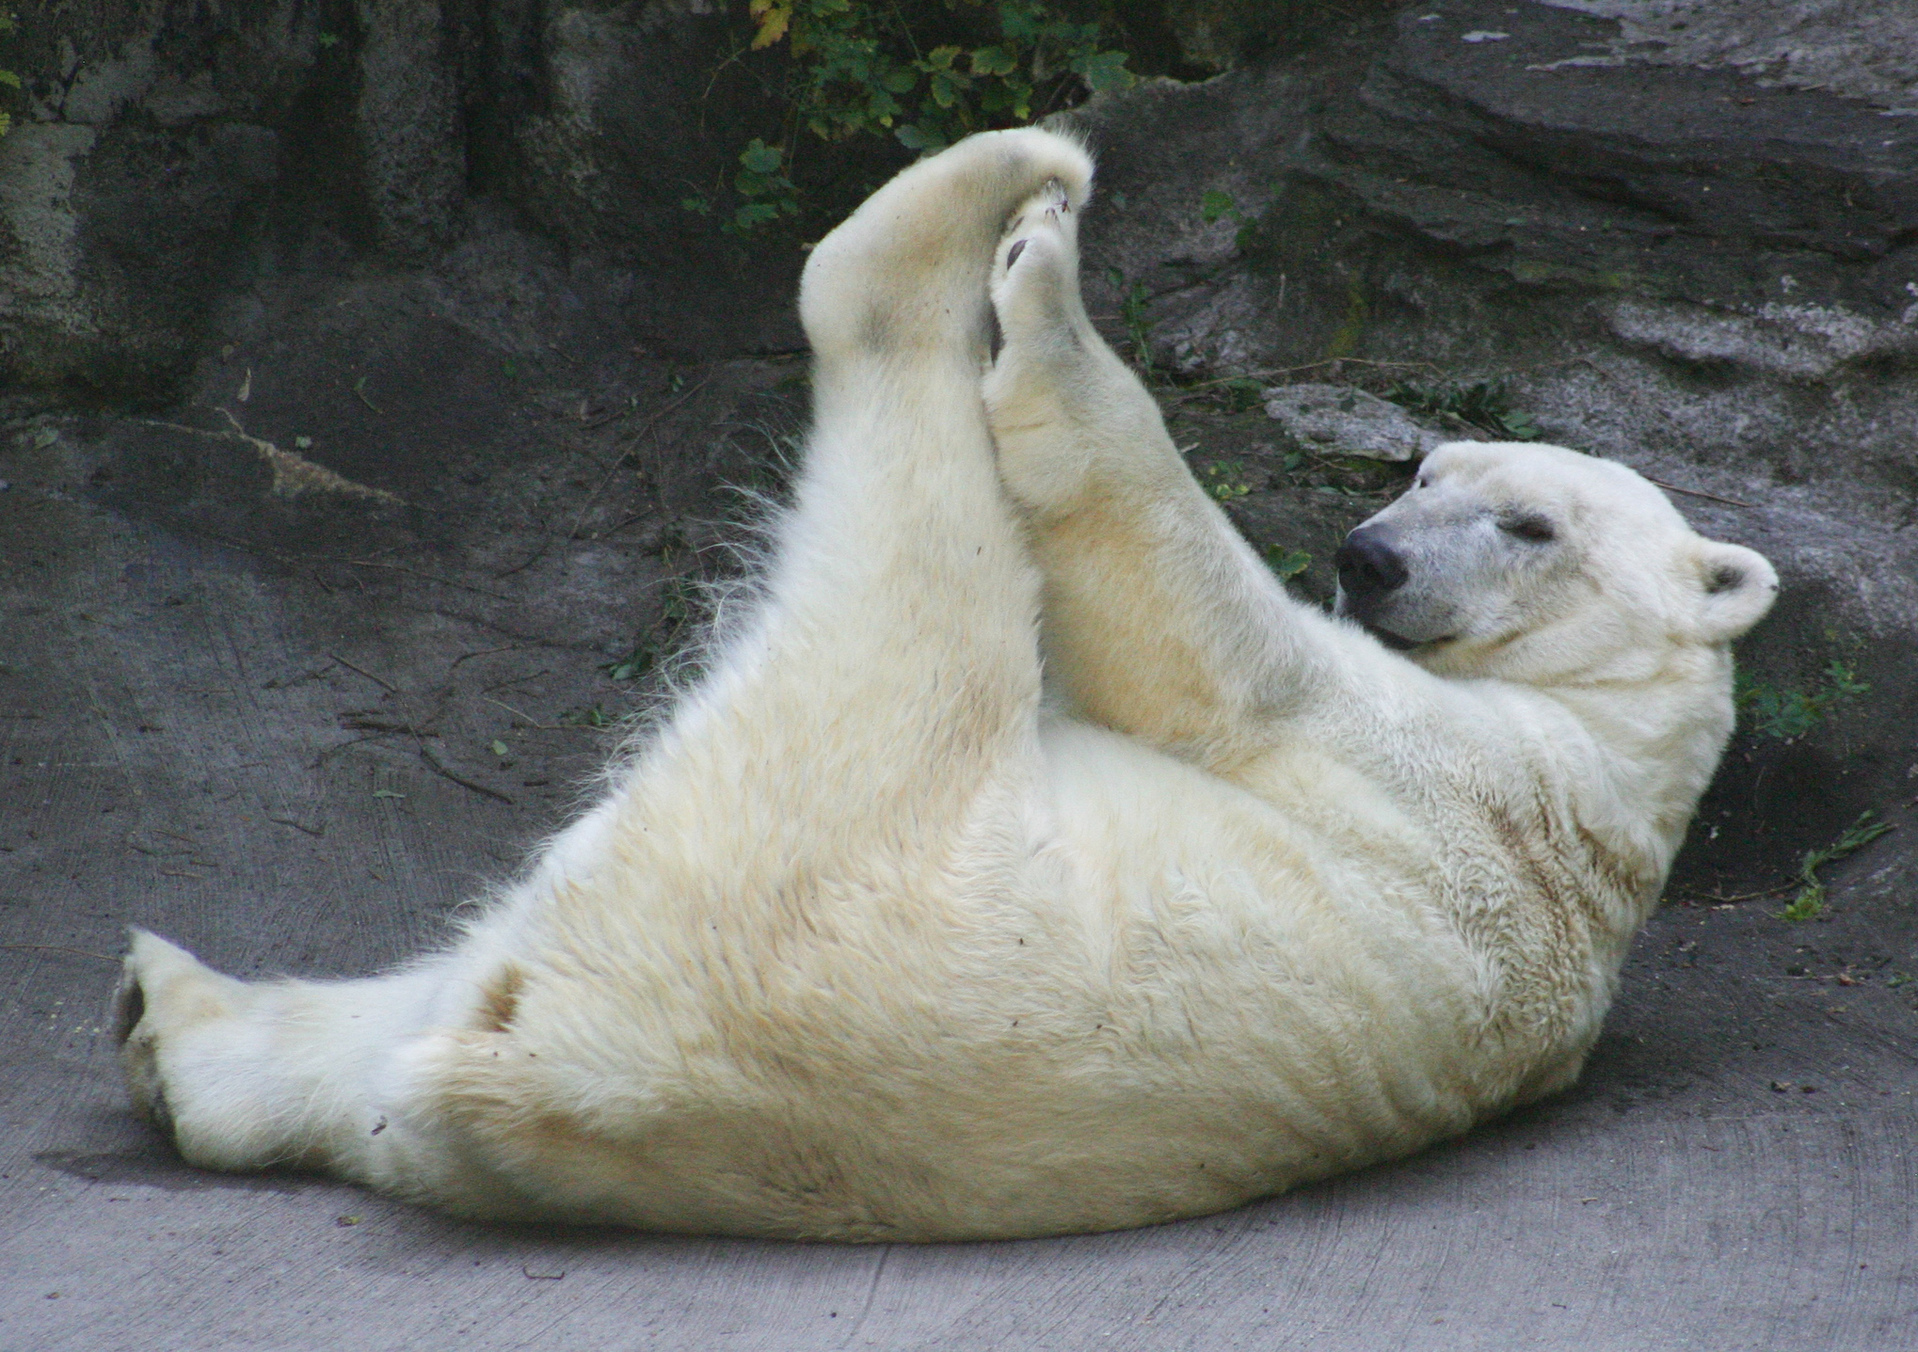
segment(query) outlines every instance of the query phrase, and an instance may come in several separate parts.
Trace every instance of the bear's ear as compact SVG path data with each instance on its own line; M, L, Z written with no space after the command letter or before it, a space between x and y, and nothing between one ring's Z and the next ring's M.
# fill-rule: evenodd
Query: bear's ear
M1779 587L1777 574L1766 558L1749 548L1721 542L1702 541L1696 557L1697 583L1702 593L1699 613L1699 637L1707 643L1728 642L1744 635L1771 609Z

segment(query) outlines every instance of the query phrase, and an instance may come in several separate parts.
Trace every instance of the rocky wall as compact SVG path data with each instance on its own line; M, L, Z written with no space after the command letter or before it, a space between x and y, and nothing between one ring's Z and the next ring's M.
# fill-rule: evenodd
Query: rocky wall
M1698 894L1738 895L1773 882L1867 811L1907 823L1918 778L1918 112L1915 0L1755 0L1736 8L1688 0L1443 0L1411 6L1179 2L1159 13L1191 69L1230 66L1212 80L1152 80L1077 113L1101 154L1101 187L1086 226L1089 294L1117 340L1143 346L1203 471L1260 546L1319 560L1296 580L1322 596L1328 541L1382 501L1392 479L1348 472L1256 409L1209 398L1230 380L1424 389L1429 432L1491 435L1443 410L1448 397L1486 389L1550 439L1626 460L1662 480L1704 530L1765 549L1787 580L1777 615L1746 647L1746 722L1679 879ZM0 402L107 474L101 500L263 546L351 527L274 498L249 437L408 504L375 509L382 548L467 549L488 484L562 483L588 499L525 537L545 568L597 529L608 485L642 462L647 488L614 515L661 557L723 513L718 479L776 475L795 414L715 414L722 437L655 420L679 399L795 381L797 239L734 240L680 204L689 187L714 181L768 112L763 89L729 75L727 11L715 0L335 0L190 6L25 4L12 61L28 78L23 118L0 143ZM831 151L847 195L900 161L896 146ZM1854 867L1901 888L1911 850L1883 843ZM190 492L168 467L239 456L247 473L198 472ZM630 620L630 597L577 602Z

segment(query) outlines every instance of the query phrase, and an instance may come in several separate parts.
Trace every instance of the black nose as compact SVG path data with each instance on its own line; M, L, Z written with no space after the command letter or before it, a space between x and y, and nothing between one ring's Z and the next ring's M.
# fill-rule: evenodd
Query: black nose
M1362 527L1351 532L1335 555L1335 560L1340 586L1347 595L1353 597L1375 596L1395 590L1404 584L1409 574L1402 557L1390 542L1385 532L1378 527Z

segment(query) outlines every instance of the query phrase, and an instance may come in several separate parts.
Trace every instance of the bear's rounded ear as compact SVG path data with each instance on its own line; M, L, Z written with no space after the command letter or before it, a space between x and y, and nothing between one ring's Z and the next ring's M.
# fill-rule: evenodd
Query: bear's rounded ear
M1704 540L1697 554L1697 581L1702 593L1699 615L1699 637L1707 643L1729 642L1743 635L1759 622L1773 605L1779 586L1777 575L1770 562L1754 550L1732 544Z

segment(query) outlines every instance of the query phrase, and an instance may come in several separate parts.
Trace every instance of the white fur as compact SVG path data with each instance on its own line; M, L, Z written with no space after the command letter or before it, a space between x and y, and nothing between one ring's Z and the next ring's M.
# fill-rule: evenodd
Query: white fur
M864 1239L1014 1236L1128 1226L1206 1212L1412 1149L1571 1081L1598 1030L1626 944L1649 910L1730 726L1728 641L1763 614L1771 570L1692 535L1652 488L1617 467L1534 447L1451 447L1432 457L1438 481L1385 514L1421 547L1421 606L1498 593L1500 618L1406 656L1287 597L1185 471L1146 392L1092 331L1079 302L1073 230L1091 168L1077 144L1038 130L977 136L900 174L812 252L800 310L816 354L816 426L757 610L605 795L455 947L381 980L247 985L215 974L159 938L136 933L120 998L132 1097L197 1164L231 1170L296 1162L475 1216L580 1218L671 1230ZM1495 555L1472 523L1517 507L1561 515L1564 546L1550 563ZM985 370L993 304L1005 347Z

